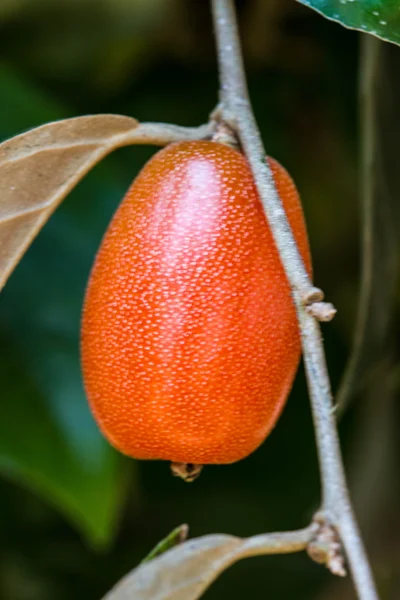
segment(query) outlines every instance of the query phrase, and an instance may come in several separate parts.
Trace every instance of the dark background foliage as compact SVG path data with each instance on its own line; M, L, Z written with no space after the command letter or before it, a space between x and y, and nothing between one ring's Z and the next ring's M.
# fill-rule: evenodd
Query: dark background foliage
M171 477L166 463L123 460L101 438L87 409L79 369L79 319L85 284L99 241L122 195L154 148L134 147L118 151L93 170L51 218L18 267L0 297L0 374L2 386L0 409L0 531L0 600L97 600L162 537L180 523L188 522L192 537L219 531L245 536L267 531L296 528L307 524L319 503L319 477L310 411L302 368L280 423L261 448L246 460L231 466L206 468L198 482L189 486ZM2 0L0 7L0 131L1 140L48 121L89 113L111 112L131 115L139 119L193 125L204 122L217 101L217 75L208 3L191 0ZM291 0L244 0L238 3L252 101L268 152L282 162L292 174L302 195L314 260L315 281L339 310L336 320L323 328L333 388L337 389L351 347L359 285L359 119L357 99L360 36L329 21ZM373 369L366 392L358 395L340 423L340 431L354 499L384 597L396 599L400 595L398 460L398 408L395 403L399 374L395 366L396 340L390 347L390 356ZM250 559L232 568L204 595L207 600L244 597L300 600L354 598L347 583L340 584L304 555Z

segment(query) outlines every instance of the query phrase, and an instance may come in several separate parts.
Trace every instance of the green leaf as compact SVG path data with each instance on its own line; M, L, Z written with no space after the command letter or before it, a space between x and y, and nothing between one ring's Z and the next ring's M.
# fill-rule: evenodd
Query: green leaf
M126 484L126 465L101 436L89 411L82 386L78 355L80 306L85 277L79 264L79 254L67 238L77 232L65 222L65 218L61 218L46 229L20 266L0 300L1 311L0 328L2 332L0 375L2 383L2 401L0 411L0 470L42 494L68 516L83 532L93 545L104 545L112 537L117 513ZM59 229L65 226L65 239ZM71 267L67 268L69 253Z
M113 210L122 194L119 170L114 170L111 162L107 168L102 166L84 182L53 217L25 256L0 298L0 379L2 383L0 410L0 472L23 485L33 489L66 515L81 531L92 545L99 547L108 543L114 534L116 521L126 488L129 463L113 450L100 433L90 413L83 389L79 363L79 334L80 314L84 288L94 253ZM66 113L45 100L41 103L41 94L20 82L7 71L0 69L0 109L3 115L9 106L13 126L31 126ZM18 131L0 130L1 139Z
M65 107L58 104L43 93L25 82L23 78L6 66L2 64L0 66L0 83L2 87L2 93L0 96L0 109L2 115L7 115L7 118L1 119L1 141L25 130L42 124L47 121L54 121L61 118L71 116Z
M17 482L34 490L65 514L74 524L80 528L91 544L99 548L107 543L113 535L116 517L126 482L126 471L118 456L100 438L91 423L88 415L83 419L84 409L78 405L78 396L74 387L79 379L73 371L69 373L69 387L63 388L67 380L60 380L60 394L65 396L64 400L72 405L67 408L61 404L62 398L50 397L41 391L31 375L26 373L25 366L16 353L10 356L10 345L2 339L2 355L8 356L0 364L0 375L3 385L0 407L0 472ZM64 363L65 371L69 370L68 351L64 355L60 349L54 359ZM60 407L49 404L59 399ZM75 419L74 427L67 419ZM58 408L59 414L54 414Z
M142 561L143 564L152 560L156 557L162 554L173 547L182 543L187 539L189 530L187 524L183 524L175 528L175 529L171 532L154 547Z
M384 40L400 44L400 4L399 0L297 0L307 6L316 10L326 17L339 23L349 28L355 29L372 34Z

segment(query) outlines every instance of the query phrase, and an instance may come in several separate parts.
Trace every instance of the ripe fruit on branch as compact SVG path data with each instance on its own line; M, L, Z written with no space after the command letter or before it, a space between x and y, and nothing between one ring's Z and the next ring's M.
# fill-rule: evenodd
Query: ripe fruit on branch
M300 357L300 339L291 291L268 225L245 156L230 147L210 141L194 141L172 144L160 151L147 163L130 188L115 215L102 242L89 280L83 313L81 350L84 381L91 408L102 431L112 444L125 454L140 459L162 459L185 464L231 463L246 457L260 445L276 423L291 388ZM311 270L307 236L298 194L289 174L275 161L268 158L278 191L307 268Z

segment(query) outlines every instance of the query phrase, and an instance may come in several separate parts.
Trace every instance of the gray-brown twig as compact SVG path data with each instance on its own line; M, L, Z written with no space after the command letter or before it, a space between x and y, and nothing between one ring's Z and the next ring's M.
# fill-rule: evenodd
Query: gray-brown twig
M212 4L220 71L221 89L219 116L236 132L250 165L269 224L291 287L297 311L302 340L302 345L316 435L322 485L322 519L337 531L346 554L360 600L377 600L378 596L369 564L350 502L341 454L335 419L332 410L332 398L324 351L317 319L321 314L332 313L334 309L331 305L323 306L320 290L314 288L308 276L274 185L272 175L265 159L266 154L248 97L233 0L212 0ZM319 303L315 310L311 308L313 301Z

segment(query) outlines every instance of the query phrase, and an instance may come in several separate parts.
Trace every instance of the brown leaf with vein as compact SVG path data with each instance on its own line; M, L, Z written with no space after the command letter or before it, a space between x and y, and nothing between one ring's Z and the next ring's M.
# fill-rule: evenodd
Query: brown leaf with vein
M224 535L211 535L187 542L169 551L157 558L140 566L122 580L103 600L172 600L193 600L199 597L212 581L234 560L229 558L234 555L241 540L232 536Z
M129 142L129 133L139 125L135 119L126 116L112 115L95 115L76 118L50 123L13 138L0 145L0 290L4 285L31 242L60 203L78 182L106 155L116 148Z
M298 531L257 535L246 539L223 534L209 535L187 541L148 562L141 564L125 577L105 596L103 600L197 600L216 578L225 570L240 559L259 555L289 553L303 550L313 535L312 526Z

